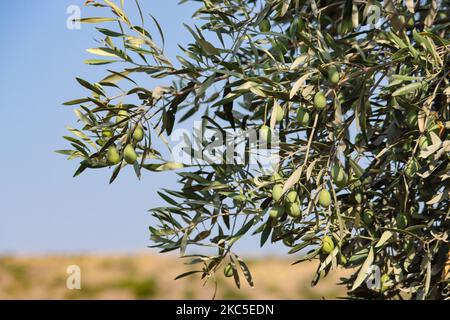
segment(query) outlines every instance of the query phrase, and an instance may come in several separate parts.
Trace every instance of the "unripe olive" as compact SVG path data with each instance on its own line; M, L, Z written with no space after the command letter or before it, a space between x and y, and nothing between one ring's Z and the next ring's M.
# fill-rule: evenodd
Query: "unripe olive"
M116 118L116 124L118 124L122 127L125 127L127 125L127 121L125 121L129 118L128 113L126 110L120 110Z
M339 72L337 68L335 66L331 66L328 70L328 80L331 84L335 85L339 82L340 78Z
M282 216L284 212L284 207L279 205L276 205L272 207L272 208L269 212L269 216L274 219L278 218Z
M233 268L231 263L230 263L226 265L224 269L224 276L227 277L232 277L233 275Z
M133 139L138 142L142 141L144 138L144 132L143 128L139 125L140 126L137 126L133 133Z
M300 204L297 202L293 202L295 203L287 203L286 206L287 212L289 216L293 218L297 218L301 216Z
M330 206L331 202L331 196L328 190L324 189L322 189L319 194L318 202L322 207L326 208Z
M284 117L285 111L280 105L276 104L274 108L274 110L276 113L276 122L278 123L282 121Z
M271 138L271 132L270 127L266 126L268 125L263 125L260 129L259 131L260 139L265 142L270 142Z
M104 139L108 139L112 138L114 134L112 130L107 128L103 128L102 131L102 136Z
M314 97L314 105L317 110L322 110L325 108L327 103L325 95L320 91L316 93Z
M269 32L271 28L271 25L269 20L267 19L263 19L259 25L259 30L262 32Z
M135 163L137 159L137 155L133 146L129 144L124 149L124 157L125 161L129 164L133 164Z
M297 202L298 198L298 195L296 191L293 190L289 192L288 193L286 197L287 201L291 203Z
M283 185L281 184L276 184L273 186L272 193L272 197L274 201L279 201L281 199L283 192Z
M120 161L120 155L116 147L114 146L110 146L107 151L107 160L108 164L113 165L115 165L119 163Z
M333 166L331 174L332 176L333 182L341 189L346 187L348 182L348 176L345 172L341 165L336 165L334 166Z
M327 255L331 253L334 249L335 246L334 245L333 239L329 236L324 236L324 237L322 240L322 247L321 249L322 253L327 254Z
M310 115L307 110L307 109L301 107L301 108L298 109L297 114L297 120L301 125L305 127L309 126L310 122Z

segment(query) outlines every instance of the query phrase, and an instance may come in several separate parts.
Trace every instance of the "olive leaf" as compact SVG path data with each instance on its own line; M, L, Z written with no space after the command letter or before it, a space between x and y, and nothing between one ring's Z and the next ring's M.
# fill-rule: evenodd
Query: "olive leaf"
M369 268L372 264L374 259L374 254L373 247L371 247L369 251L369 253L366 259L361 267L358 272L356 279L353 284L351 291L353 291L359 287L361 285L368 275L367 272Z
M392 96L400 96L405 95L416 90L422 86L422 83L420 82L414 82L416 83L411 83L400 88L393 92Z

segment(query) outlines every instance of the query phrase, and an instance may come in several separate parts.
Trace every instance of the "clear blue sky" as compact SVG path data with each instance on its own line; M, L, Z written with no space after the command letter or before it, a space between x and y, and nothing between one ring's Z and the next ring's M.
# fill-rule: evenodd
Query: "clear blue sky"
M82 6L83 0L2 0L0 18L1 77L0 83L2 124L0 130L2 151L0 158L0 253L24 253L126 251L145 250L149 242L148 225L152 223L147 209L163 204L155 192L161 187L175 187L176 176L172 173L156 174L146 172L142 181L138 181L129 169L112 185L108 185L110 171L88 171L79 178L73 179L72 175L78 164L74 161L67 161L52 151L68 147L61 136L67 134L65 127L74 124L75 118L71 108L61 106L62 102L83 96L86 92L73 80L77 76L95 82L105 75L104 68L84 65L82 61L93 57L84 50L95 46L94 39L100 38L92 26L83 25L81 30L66 29L67 7L74 4ZM191 16L195 9L193 4L178 5L176 0L153 0L144 2L144 11L149 12L157 18L165 32L167 55L172 58L179 53L176 43L188 43L189 35L181 23L194 24ZM241 253L253 252L258 245L258 238L252 238L241 246ZM82 16L99 16L100 11L82 8ZM275 247L268 246L259 253L281 252Z

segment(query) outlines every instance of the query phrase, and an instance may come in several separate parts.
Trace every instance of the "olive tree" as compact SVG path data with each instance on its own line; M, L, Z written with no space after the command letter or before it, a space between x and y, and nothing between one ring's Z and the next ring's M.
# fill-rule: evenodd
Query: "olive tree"
M422 0L393 1L351 0L197 0L196 25L186 26L185 33L191 40L187 47L180 46L176 61L171 61L164 53L164 31L153 16L143 12L138 2L87 1L101 12L97 17L80 19L84 23L98 24L101 46L87 51L100 57L85 62L94 65L116 64L105 71L105 77L88 81L78 78L79 84L87 89L85 96L64 104L77 107L78 128L70 128L70 150L58 151L81 162L75 177L87 169L111 168L113 182L122 170L132 166L138 177L146 170L157 176L159 171L177 170L179 189L157 192L168 205L150 210L157 222L150 229L152 243L163 252L178 250L196 269L179 276L199 276L206 281L215 281L217 271L233 278L239 288L242 278L253 286L251 271L234 247L243 237L254 236L261 244L280 242L298 263L309 260L320 261L312 285L339 266L353 270L352 276L341 280L351 298L390 299L444 299L449 297L449 247L450 141L448 135L450 124L449 52L450 1ZM169 144L168 138L189 118L199 120L203 129L214 129L221 133L253 131L258 133L257 143L276 144L277 162L269 167L248 161L255 141L244 143L244 161L183 162L166 156L156 148L158 139ZM194 151L202 153L214 140L200 140ZM130 21L130 10L135 10L142 19ZM159 86L149 87L146 79L158 80Z

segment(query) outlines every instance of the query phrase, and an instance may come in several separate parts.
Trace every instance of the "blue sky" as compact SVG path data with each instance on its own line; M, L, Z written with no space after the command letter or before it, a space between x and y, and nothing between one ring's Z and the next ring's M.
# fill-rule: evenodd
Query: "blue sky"
M61 107L62 102L83 96L86 92L74 81L77 76L94 82L106 75L104 66L96 67L84 65L82 61L93 57L84 50L95 46L95 39L100 38L92 25L83 25L81 30L66 29L67 7L71 5L82 5L85 1L75 0L3 0L0 21L1 58L0 62L1 78L0 93L2 98L0 106L3 121L0 130L2 141L0 164L0 253L100 252L145 250L149 242L148 225L152 223L147 209L163 204L155 192L160 188L175 187L176 176L172 173L145 173L143 180L138 182L131 170L126 170L112 186L108 184L110 170L90 171L73 180L72 175L78 164L74 161L67 161L52 151L68 147L61 136L67 134L65 127L76 123L71 107ZM187 44L190 35L181 23L194 24L191 16L195 9L193 4L178 5L176 0L144 0L144 12L149 12L158 19L165 33L167 55L173 59L180 52L175 43ZM241 253L253 252L258 245L258 237L242 243ZM101 11L82 8L82 17L101 15ZM280 250L273 246L263 249L262 253L274 253Z

